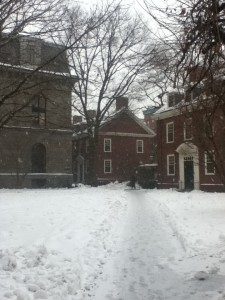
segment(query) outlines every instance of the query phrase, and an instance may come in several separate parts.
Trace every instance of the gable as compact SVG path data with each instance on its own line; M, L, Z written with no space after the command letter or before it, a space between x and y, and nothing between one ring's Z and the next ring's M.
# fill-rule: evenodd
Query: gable
M100 131L101 132L107 132L128 133L143 134L154 135L146 125L140 121L136 121L139 120L135 117L130 116L126 111L124 111L101 126Z

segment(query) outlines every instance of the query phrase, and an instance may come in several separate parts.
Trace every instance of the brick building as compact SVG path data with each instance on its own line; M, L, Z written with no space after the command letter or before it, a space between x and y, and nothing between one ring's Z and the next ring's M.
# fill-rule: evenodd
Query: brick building
M149 128L128 109L128 99L124 97L117 99L116 106L116 112L101 124L98 137L97 162L97 179L99 183L104 183L118 180L119 181L127 181L139 166L143 166L151 163L151 156L153 149L153 141L156 134ZM85 124L80 123L76 125L75 124L76 132L73 139L74 147L74 164L73 168L76 182L87 182L89 170L89 141L88 136L85 136L85 130L83 130L83 134L81 134L81 128L85 129ZM80 121L79 118L76 120Z
M72 86L77 79L70 76L67 63L66 54L61 46L49 43L39 39L25 36L19 36L10 41L3 37L0 42L0 95L1 99L0 112L0 187L9 188L20 187L47 187L70 186L72 182L72 144L71 137L72 133L71 128L71 94Z
M225 158L225 137L224 110L220 105L215 109L213 99L205 97L199 100L198 96L206 93L199 93L199 86L195 89L192 89L192 100L185 95L177 92L170 93L168 96L168 103L151 116L157 123L157 134L158 188L176 188L179 190L189 190L220 191L224 191L223 179L225 167L224 156Z

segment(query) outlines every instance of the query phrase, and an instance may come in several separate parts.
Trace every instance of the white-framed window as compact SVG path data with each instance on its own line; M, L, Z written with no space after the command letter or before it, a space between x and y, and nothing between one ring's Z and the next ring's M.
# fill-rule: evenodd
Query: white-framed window
M144 153L144 145L143 140L136 140L136 152L139 153Z
M205 152L205 175L215 175L215 156L213 152Z
M111 139L109 138L105 138L104 141L104 152L111 152Z
M174 142L174 123L172 122L168 123L166 125L167 143L171 143Z
M175 175L175 155L167 155L167 175Z
M112 173L112 161L110 160L104 160L104 173Z
M188 140L192 139L192 119L191 118L187 119L184 123L184 140Z

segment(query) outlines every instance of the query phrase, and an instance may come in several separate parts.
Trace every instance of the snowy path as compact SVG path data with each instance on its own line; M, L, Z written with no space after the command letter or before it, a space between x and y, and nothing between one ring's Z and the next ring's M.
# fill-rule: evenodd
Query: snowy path
M198 274L205 276L204 272L194 272L184 268L182 264L189 264L191 259L195 258L188 255L182 241L168 220L164 210L159 213L160 207L155 198L145 191L128 191L128 205L127 210L120 221L121 226L118 235L115 239L112 253L102 271L102 274L95 284L96 289L89 293L86 299L105 300L172 300L177 299L182 300L189 299L194 300L213 299L214 291L218 290L216 299L225 299L220 297L222 292L220 287L224 285L225 277L214 274L214 278L207 278L206 281L194 277ZM176 265L178 268L179 272L176 272ZM184 271L179 270L181 267Z
M208 194L200 192L186 193L181 194L174 191L140 190L132 191L124 191L124 185L114 184L104 187L94 188L82 186L76 189L48 190L0 190L0 300L33 300L37 299L60 300L201 300L225 300L225 194Z

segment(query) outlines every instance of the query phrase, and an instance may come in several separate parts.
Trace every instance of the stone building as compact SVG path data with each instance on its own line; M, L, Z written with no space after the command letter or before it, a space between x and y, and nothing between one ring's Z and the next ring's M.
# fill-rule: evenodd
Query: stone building
M72 180L72 144L71 137L72 133L71 128L71 92L73 84L76 82L76 78L70 75L65 51L61 46L49 43L37 38L25 36L19 36L11 41L4 37L0 41L0 188L47 187L71 186Z

